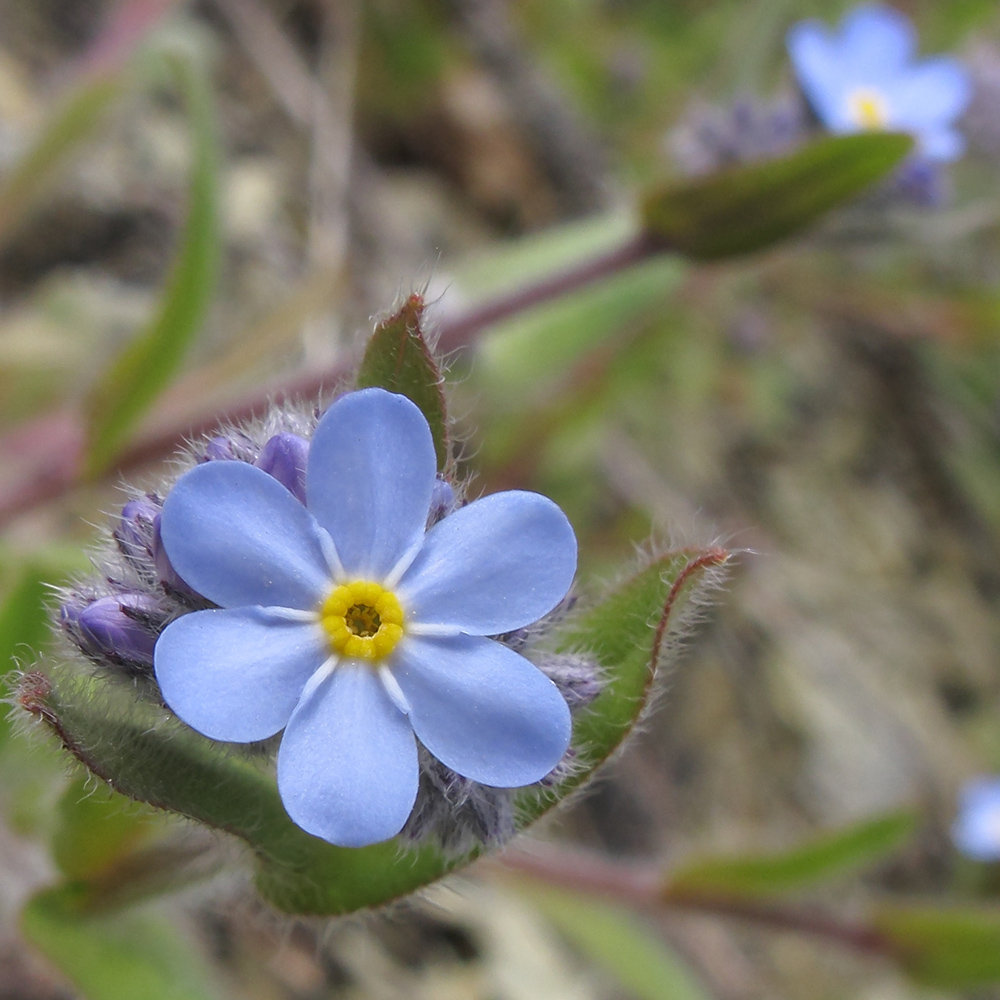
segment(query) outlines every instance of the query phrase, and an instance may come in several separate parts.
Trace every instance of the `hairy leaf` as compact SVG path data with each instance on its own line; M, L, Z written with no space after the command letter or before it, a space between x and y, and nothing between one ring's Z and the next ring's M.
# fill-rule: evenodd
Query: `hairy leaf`
M674 184L650 193L643 202L643 219L647 232L669 249L695 259L707 260L729 257L763 249L806 228L826 212L853 197L897 167L912 148L912 138L904 134L872 132L820 138L783 157L734 168Z

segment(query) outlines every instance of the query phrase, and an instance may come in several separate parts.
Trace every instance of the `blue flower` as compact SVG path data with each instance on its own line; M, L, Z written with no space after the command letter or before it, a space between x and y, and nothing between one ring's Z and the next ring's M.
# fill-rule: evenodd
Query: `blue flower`
M284 730L277 758L278 789L291 819L308 832L340 846L361 846L391 838L401 830L418 794L418 739L433 756L463 777L494 787L519 787L542 779L567 751L571 726L568 706L556 686L532 663L492 637L541 619L566 595L576 569L576 539L567 518L554 503L535 493L512 491L485 496L425 529L436 486L436 454L427 421L409 399L374 388L341 396L322 417L308 450L305 507L276 478L244 462L209 462L183 474L164 502L161 529L165 549L181 578L220 608L189 613L170 623L157 642L153 666L165 701L184 722L213 739L235 742L259 741Z
M1000 861L1000 777L978 777L966 783L960 795L958 813L952 829L952 838L958 850L970 858L981 861Z
M916 36L910 20L887 6L867 5L855 8L844 20L838 33L831 33L818 21L797 23L788 34L787 46L799 84L823 125L835 134L884 129L909 132L917 139L917 154L932 160L955 160L964 150L964 138L953 126L971 98L970 78L961 63L948 57L915 60Z

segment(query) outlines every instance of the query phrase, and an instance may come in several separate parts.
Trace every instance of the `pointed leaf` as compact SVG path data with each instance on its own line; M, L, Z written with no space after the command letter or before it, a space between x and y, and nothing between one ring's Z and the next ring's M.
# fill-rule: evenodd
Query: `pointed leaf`
M131 852L162 827L162 821L150 810L114 792L106 786L94 787L93 782L78 778L70 783L59 801L57 826L53 835L53 858L62 873L70 879L80 880L97 877L115 864L117 859Z
M826 212L853 197L897 167L913 147L912 137L904 134L871 132L817 139L784 157L730 169L671 185L647 195L642 209L646 231L669 249L702 261L758 251L804 229Z
M519 891L530 901L585 955L612 974L629 994L639 1000L710 1000L710 994L702 987L684 961L636 915L616 906L583 895L536 884L519 885Z
M38 672L22 679L18 694L19 706L47 723L74 756L123 795L181 814L237 836L253 848L258 861L257 888L278 908L301 914L338 914L383 904L406 895L474 859L476 851L465 857L445 857L431 846L407 850L394 840L362 849L337 848L305 833L289 820L281 804L272 774L192 731L150 703L138 702L132 689L103 678L59 674L54 681ZM657 666L670 644L670 632L683 617L684 606L729 557L724 549L671 552L652 562L583 614L562 639L567 647L590 649L608 673L608 686L578 723L579 771L556 788L544 791L528 789L519 796L519 824L525 827L586 779L621 743L646 705Z
M450 460L450 450L442 374L426 342L421 325L425 302L420 295L412 293L398 312L378 324L367 346L357 377L357 388L379 387L408 397L422 411L431 429L436 451L439 471L444 471Z
M206 960L167 920L149 914L132 912L112 917L83 916L78 907L80 891L73 884L40 892L30 900L22 914L21 928L26 938L57 966L87 1000L211 1000L221 995L211 987L211 971Z
M1000 983L1000 907L981 905L952 906L914 903L884 903L877 907L872 918L873 927L884 935L905 971L919 984L943 989L962 989L989 983Z
M667 891L673 895L682 895L686 892L747 896L764 896L801 889L873 864L895 851L914 834L919 818L911 812L897 812L867 820L838 831L824 834L790 851L775 854L696 858L682 865L670 875Z
M187 221L172 272L165 285L154 319L125 349L91 394L87 404L89 446L85 462L88 474L97 474L109 465L143 413L170 382L202 326L215 288L221 247L217 206L218 140L210 81L193 60L185 57L172 58L189 109L193 138L193 155Z
M0 604L0 674L4 674L16 665L31 661L41 650L50 637L48 604L52 586L66 581L69 576L85 567L87 563L76 550L70 553L52 549L33 556L22 565L12 586ZM6 712L0 712L0 754L10 730L10 722Z

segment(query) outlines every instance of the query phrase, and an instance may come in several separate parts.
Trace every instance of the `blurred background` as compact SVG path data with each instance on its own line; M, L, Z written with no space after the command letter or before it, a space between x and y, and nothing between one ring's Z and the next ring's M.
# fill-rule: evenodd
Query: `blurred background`
M43 584L86 569L85 547L124 496L120 482L154 483L177 438L293 385L336 385L378 317L422 290L434 322L445 325L485 300L616 246L634 229L637 198L654 184L743 158L740 122L774 100L801 114L783 42L788 27L807 16L834 22L846 5L778 0L138 0L0 0L0 600L0 651L27 665L46 641ZM449 397L474 491L530 487L552 496L568 513L581 540L583 589L616 577L651 535L660 543L723 544L740 551L729 586L694 632L643 731L591 789L530 836L585 846L614 858L673 864L697 852L780 853L821 832L904 807L918 815L916 833L886 861L822 886L812 900L849 916L877 896L989 900L1000 886L995 872L958 856L948 837L963 782L1000 765L1000 13L990 0L896 3L918 26L922 53L952 52L971 69L976 95L962 125L969 145L931 206L884 195L838 210L807 234L758 255L703 265L664 255L477 332L450 360ZM656 992L645 992L602 954L564 906L489 865L379 915L330 923L280 919L256 903L246 878L227 874L157 906L203 960L213 996L292 1000L411 997L432 1000L602 1000L628 996L728 1000L895 1000L961 994L912 985L891 962L825 938L672 908L635 917L657 948ZM18 933L18 907L54 875L47 846L68 778L57 753L7 726L0 737L0 999L63 1000L79 995ZM80 417L125 346L155 315L197 197L216 206L218 223L197 273L219 277L190 293L207 310L121 446L125 455L84 480L67 473L81 434ZM209 110L183 95L167 65L178 52L202 69ZM198 143L199 128L217 141L210 156Z

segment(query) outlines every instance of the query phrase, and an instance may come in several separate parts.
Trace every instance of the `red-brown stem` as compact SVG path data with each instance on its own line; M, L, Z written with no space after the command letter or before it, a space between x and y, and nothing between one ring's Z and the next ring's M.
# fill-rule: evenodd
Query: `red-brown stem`
M656 866L612 861L591 852L534 844L530 848L510 847L498 857L505 869L537 877L546 882L576 891L600 896L640 908L689 910L824 939L858 952L886 957L893 956L894 948L886 937L870 926L846 921L814 908L781 904L671 888L664 873Z
M439 351L450 352L469 346L490 325L594 282L611 276L663 250L642 233L604 255L584 261L530 285L499 296L442 325L438 343ZM8 433L0 442L0 456L25 450L15 441L36 441L39 453L33 467L16 488L0 498L0 527L24 512L55 499L81 483L85 440L82 416L70 410L61 416L62 438L55 447L49 446L44 426L54 420L51 414ZM315 398L345 378L352 366L342 361L320 373L300 375L275 388L251 396L216 413L190 413L161 430L142 437L120 455L115 465L103 475L104 479L119 477L150 461L170 454L188 438L203 435L223 422L240 422L262 414L273 401Z

